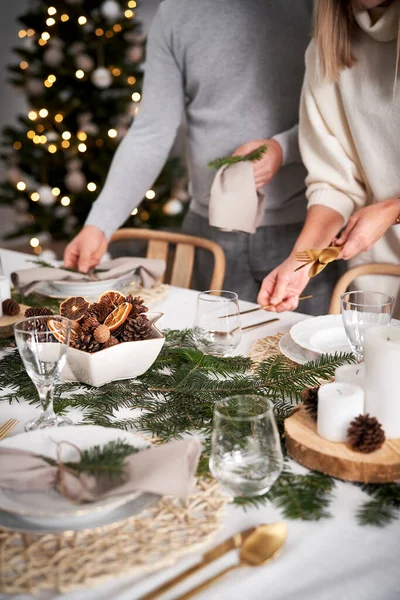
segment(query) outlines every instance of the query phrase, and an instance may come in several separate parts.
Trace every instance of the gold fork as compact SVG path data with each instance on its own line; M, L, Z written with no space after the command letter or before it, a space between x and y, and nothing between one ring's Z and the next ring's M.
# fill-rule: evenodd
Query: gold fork
M0 440L4 439L16 426L19 422L17 419L11 418L12 419L8 419L4 424L0 426Z

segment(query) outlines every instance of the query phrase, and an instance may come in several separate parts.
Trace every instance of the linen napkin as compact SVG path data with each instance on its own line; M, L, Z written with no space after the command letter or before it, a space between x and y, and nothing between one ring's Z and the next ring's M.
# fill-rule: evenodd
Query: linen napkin
M165 261L160 259L152 259L132 257L121 257L100 264L96 269L96 274L92 275L76 272L71 272L61 268L41 267L35 267L31 269L26 269L14 272L11 275L12 282L17 291L25 295L29 294L39 282L46 281L52 282L61 280L68 281L94 281L114 278L126 275L138 273L141 278L141 285L146 288L152 287L162 276L166 267Z
M219 169L214 179L210 193L209 216L210 225L224 230L237 231L254 234L263 221L265 205L265 193L261 190L257 191L255 184L252 162L244 161L231 165L225 165Z
M55 466L50 465L40 456L19 449L0 447L0 487L22 492L31 491L38 491L54 488L75 503L88 503L110 497L129 494L135 491L143 491L163 495L176 496L184 500L191 491L201 451L201 444L198 438L175 441L168 444L141 451L126 458L124 465L124 479L122 483L86 474L78 475L60 463Z

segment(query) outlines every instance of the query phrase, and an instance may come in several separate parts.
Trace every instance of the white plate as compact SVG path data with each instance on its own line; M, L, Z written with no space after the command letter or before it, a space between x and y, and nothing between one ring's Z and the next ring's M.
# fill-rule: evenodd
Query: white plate
M292 339L289 331L279 340L279 348L282 354L294 362L298 364L306 364L306 363L316 359L321 355L307 350L297 345Z
M290 335L292 339L296 344L304 349L321 354L333 354L336 352L343 352L350 353L351 349L347 339L341 315L324 315L326 316L314 317L297 323L290 329ZM400 326L400 322L392 318L391 325L396 327Z
M90 299L97 299L100 294L109 290L119 290L125 286L138 285L140 282L140 276L129 274L116 278L104 280L88 281L62 281L47 282L49 281L40 282L35 286L34 291L44 296L59 299L75 296L83 296Z
M20 492L0 487L0 510L7 512L40 525L57 522L64 530L83 523L90 527L107 513L139 497L142 492L133 492L120 497L106 498L100 501L82 505L78 505L67 499L54 489L44 491L26 492ZM137 448L143 448L149 446L144 440L132 433L120 430L95 426L69 426L29 432L12 436L0 442L0 447L6 447L24 450L56 459L57 442L67 441L81 449L85 449L97 445L103 445L114 440L121 440ZM77 460L77 452L72 446L64 444L62 448L62 461L72 461Z
M141 493L134 499L118 507L113 510L92 515L67 519L51 518L40 520L32 521L21 516L12 514L8 512L0 510L0 528L27 533L61 533L67 531L81 531L110 525L129 518L139 513L154 504L159 498L159 496L151 493Z

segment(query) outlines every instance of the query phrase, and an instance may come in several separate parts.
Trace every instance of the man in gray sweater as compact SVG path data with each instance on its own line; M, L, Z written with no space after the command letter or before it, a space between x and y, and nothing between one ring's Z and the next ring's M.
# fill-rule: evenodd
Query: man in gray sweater
M139 113L116 153L103 190L94 204L83 229L65 250L65 265L85 271L96 265L106 250L109 238L139 203L162 169L184 114L187 122L187 141L192 201L183 228L183 232L213 239L222 245L227 258L227 269L224 287L237 292L242 299L255 301L262 279L289 254L300 231L306 213L305 172L299 153L297 124L299 100L304 69L304 52L310 39L312 0L164 0L160 4L149 34L143 95ZM215 172L207 167L208 162L220 156L247 153L266 142L269 149L264 158L253 165L257 189L265 188L266 206L263 224L254 235L222 231L208 225L208 207L211 187ZM313 300L300 308L309 312L326 311L332 284L321 274ZM195 259L196 287L207 290L212 266L208 254L201 250Z

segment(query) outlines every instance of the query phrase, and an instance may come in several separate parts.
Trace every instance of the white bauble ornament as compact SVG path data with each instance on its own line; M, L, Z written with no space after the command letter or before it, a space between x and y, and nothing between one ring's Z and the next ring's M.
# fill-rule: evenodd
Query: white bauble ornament
M52 263L55 261L57 261L57 256L55 252L53 250L47 249L48 250L44 250L41 254L41 259L46 262L51 263ZM54 266L57 266L55 263Z
M140 46L133 46L132 48L128 50L127 55L128 60L133 61L131 62L137 63L141 62L143 59L143 48Z
M25 88L28 94L35 96L39 95L44 92L45 87L44 89L43 81L37 78L32 78L27 81L25 85Z
M53 67L58 67L63 60L63 53L61 49L57 46L53 46L48 48L43 54L43 60L46 65Z
M50 132L46 132L47 141L52 142L54 142L58 140L59 136L56 131L48 131Z
M174 216L179 214L182 212L183 208L182 202L175 198L171 198L163 207L163 212L166 214L170 216Z
M104 67L97 67L93 72L91 78L92 83L97 87L101 89L106 89L111 85L112 81L112 76L109 70Z
M103 16L110 22L115 23L119 18L122 14L121 8L119 4L114 0L106 0L101 6L100 11Z
M81 69L85 72L87 72L91 71L94 67L94 61L91 56L90 56L86 54L78 54L75 59L75 63L77 67L77 68Z
M37 191L38 191L40 197L38 202L42 205L45 206L52 206L56 201L56 197L53 195L51 187L47 185L44 185L39 187Z
M68 172L64 180L65 184L69 191L76 193L82 192L86 185L87 181L85 176L81 170L82 162L78 159L73 159L67 164L67 168Z

